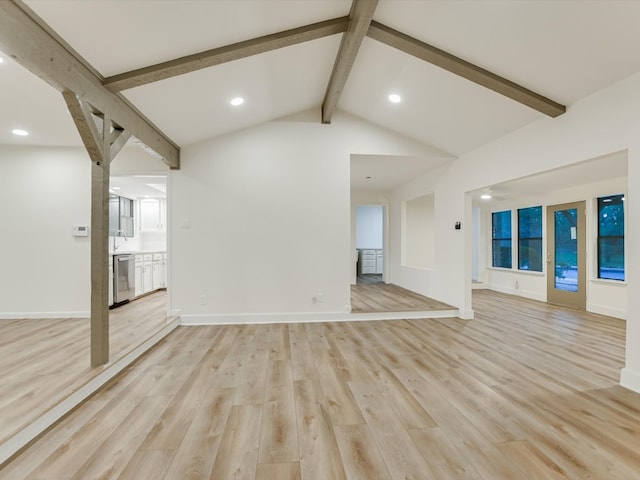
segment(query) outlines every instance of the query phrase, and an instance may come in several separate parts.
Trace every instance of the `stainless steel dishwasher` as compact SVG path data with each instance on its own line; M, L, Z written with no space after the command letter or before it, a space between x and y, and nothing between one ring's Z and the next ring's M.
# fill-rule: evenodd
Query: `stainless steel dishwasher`
M128 254L123 254L121 255L114 255L113 259L114 261L114 306L116 306L127 302L135 296L135 264L134 255Z

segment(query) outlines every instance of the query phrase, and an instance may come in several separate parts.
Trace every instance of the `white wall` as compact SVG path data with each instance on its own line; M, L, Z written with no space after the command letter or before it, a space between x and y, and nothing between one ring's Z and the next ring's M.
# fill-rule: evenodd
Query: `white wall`
M390 243L392 247L390 251L389 269L390 271L389 282L396 284L408 289L433 298L439 298L437 290L438 273L434 270L436 263L435 257L430 268L420 268L407 266L402 246L406 240L405 223L403 219L406 215L406 203L421 196L433 194L433 187L449 166L444 166L437 170L404 185L392 191L390 195L389 214L390 234ZM433 215L433 229L435 233L433 239L433 250L435 256L440 255L437 243L439 236L435 229L438 228L437 216L439 212L435 205L438 199L433 195L434 204Z
M473 317L471 302L471 228L471 199L467 192L612 153L627 150L629 162L627 209L629 219L637 218L636 212L640 210L640 75L637 74L617 84L605 89L570 106L567 113L557 118L544 118L462 157L450 163L439 175L426 175L391 193L391 209L400 202L424 193L435 192L436 206L436 263L434 271L429 276L402 280L408 288L418 286L431 296L461 308L462 316ZM636 248L630 248L628 252L628 274L627 365L622 374L622 384L640 390L640 282L636 278L639 273L640 257ZM638 245L640 241L640 223L629 220L627 233L628 245ZM463 230L453 230L454 221L462 221Z
M356 249L383 249L383 206L379 205L360 205L356 207Z
M434 240L435 236L434 227L434 200L433 195L425 195L405 202L404 209L403 247L404 251L402 255L403 259L403 267L429 269L433 267L434 253Z
M3 253L2 270L0 277L0 318L47 317L63 317L86 316L89 309L90 281L89 271L90 239L86 237L72 237L72 224L90 224L90 161L82 149L66 148L36 148L16 146L0 146L0 223L2 230L0 246Z
M181 170L172 172L173 198L171 205L173 224L171 230L172 304L186 322L216 322L281 320L296 321L312 318L339 318L349 311L352 249L350 195L350 154L420 155L426 151L424 146L340 113L329 126L318 122L276 121L183 149ZM322 303L312 303L313 296L321 297Z

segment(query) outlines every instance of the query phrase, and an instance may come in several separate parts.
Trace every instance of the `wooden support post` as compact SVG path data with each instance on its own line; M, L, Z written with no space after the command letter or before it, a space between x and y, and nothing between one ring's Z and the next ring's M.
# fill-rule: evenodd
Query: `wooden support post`
M91 262L91 366L105 365L109 360L109 312L108 305L109 279L108 250L109 216L109 193L110 159L105 159L100 162L92 161L91 178Z

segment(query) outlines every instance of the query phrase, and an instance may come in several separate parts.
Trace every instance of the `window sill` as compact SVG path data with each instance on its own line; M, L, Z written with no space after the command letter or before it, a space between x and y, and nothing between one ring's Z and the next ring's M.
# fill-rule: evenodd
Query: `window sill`
M504 268L498 267L487 267L487 270L491 270L500 272L526 275L533 276L537 276L542 277L546 274L543 272L524 270Z
M591 283L605 285L611 286L626 287L628 282L624 281L606 279L594 278L590 280Z

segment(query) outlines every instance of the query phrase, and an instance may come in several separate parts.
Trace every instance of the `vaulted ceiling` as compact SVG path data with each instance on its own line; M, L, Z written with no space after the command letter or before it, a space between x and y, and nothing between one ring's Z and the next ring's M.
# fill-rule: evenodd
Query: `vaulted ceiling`
M380 0L373 12L374 25L382 25L433 46L569 108L584 96L640 71L640 2L618 1L530 1ZM25 5L105 79L163 62L316 23L348 16L352 10L352 0L82 0L26 0ZM123 90L119 93L180 147L313 108L320 122L323 101L345 34L333 34ZM559 120L384 43L369 33L360 44L343 89L339 94L336 108L454 155L461 155L538 119ZM47 145L80 145L80 141L61 94L5 56L5 62L0 65L0 143L23 143ZM19 126L32 132L26 139L12 136L10 130ZM230 106L229 100L240 95L246 102L240 107ZM402 101L394 105L387 100L390 93L402 95Z

